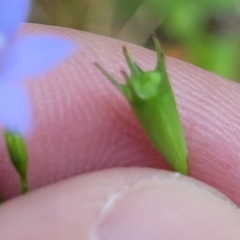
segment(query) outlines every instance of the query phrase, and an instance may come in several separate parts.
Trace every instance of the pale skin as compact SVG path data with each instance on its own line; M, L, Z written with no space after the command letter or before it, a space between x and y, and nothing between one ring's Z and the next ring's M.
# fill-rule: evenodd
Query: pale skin
M2 135L0 141L0 190L6 198L15 198L0 207L0 225L1 239L10 240L50 240L125 239L179 239L187 240L194 239L220 240L225 239L240 239L240 214L238 209L222 195L205 185L200 184L195 178L207 183L226 195L238 206L240 206L240 146L239 142L240 130L240 88L238 84L228 81L188 64L171 58L167 58L167 65L186 135L189 152L190 177L180 177L158 168L169 169L163 159L159 156L146 139L139 126L125 99L101 74L92 63L97 62L118 79L120 78L120 70L126 67L121 50L124 43L132 56L143 69L153 69L156 61L155 53L140 47L100 36L73 30L36 25L27 25L23 33L50 33L59 34L75 42L77 46L82 44L82 51L69 58L46 75L26 84L27 89L30 93L33 106L34 120L33 130L26 137L30 157L29 168L29 182L33 192L23 197L16 197L19 193L17 177L8 161ZM103 170L111 167L111 170Z

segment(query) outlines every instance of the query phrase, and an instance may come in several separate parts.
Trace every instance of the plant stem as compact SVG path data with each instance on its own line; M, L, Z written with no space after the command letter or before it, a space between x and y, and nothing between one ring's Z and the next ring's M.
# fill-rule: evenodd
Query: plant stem
M20 180L21 190L22 194L25 194L29 192L29 187L27 181L27 179L26 178L22 178L21 176Z
M0 203L1 205L4 201L3 197L0 195Z

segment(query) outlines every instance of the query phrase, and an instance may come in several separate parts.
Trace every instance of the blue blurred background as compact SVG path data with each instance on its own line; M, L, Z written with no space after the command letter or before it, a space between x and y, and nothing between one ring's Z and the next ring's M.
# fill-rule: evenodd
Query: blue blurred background
M130 42L150 48L153 48L149 35L152 32L156 32L164 47L165 54L190 62L198 66L235 81L240 81L239 61L240 57L240 0L129 0L33 0L33 6L30 20L31 22L62 26L105 35Z

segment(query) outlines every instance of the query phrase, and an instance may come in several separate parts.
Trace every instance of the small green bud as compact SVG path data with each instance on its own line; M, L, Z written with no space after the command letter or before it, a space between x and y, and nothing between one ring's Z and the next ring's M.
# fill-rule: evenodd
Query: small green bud
M123 52L129 68L130 70L130 77L124 71L122 73L126 81L125 85L121 84L113 78L101 67L97 63L96 65L101 72L118 88L127 99L144 131L151 142L160 154L162 154L173 170L177 171L183 174L188 174L188 169L187 160L188 154L185 139L176 104L165 67L162 51L159 41L153 36L154 43L158 58L156 67L153 71L143 72L133 61L124 47Z
M28 191L27 180L28 157L26 147L23 139L21 135L7 130L4 131L4 132L6 144L10 159L13 165L18 173L20 177L20 181L22 192L25 193Z

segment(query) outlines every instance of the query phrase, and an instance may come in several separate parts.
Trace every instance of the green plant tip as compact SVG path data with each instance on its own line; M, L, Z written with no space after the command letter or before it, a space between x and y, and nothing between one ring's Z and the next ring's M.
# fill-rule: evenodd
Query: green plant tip
M27 175L28 159L27 150L22 136L20 134L10 131L6 130L4 131L5 141L9 155L11 162L16 170L20 178L20 182L21 188L22 193L25 193L29 191L27 183Z
M164 58L160 44L155 35L152 36L157 54L157 63L154 70L145 72L133 61L125 47L123 47L123 53L130 71L129 77L124 71L122 73L127 84L121 84L107 73L103 68L96 64L98 68L119 90L127 99L138 120L147 136L156 149L167 161L174 171L177 171L183 174L188 174L188 161L187 163L188 153L186 143L175 100L170 84L166 70L164 60Z

